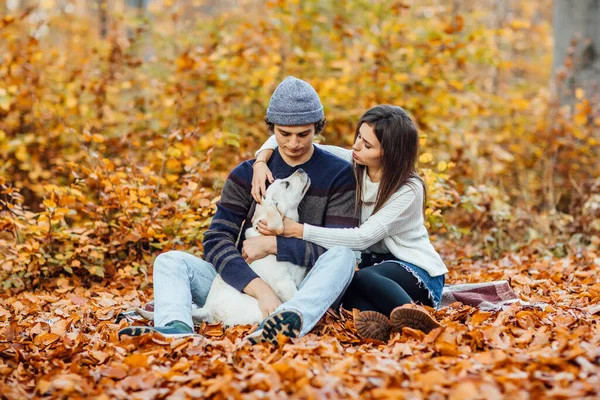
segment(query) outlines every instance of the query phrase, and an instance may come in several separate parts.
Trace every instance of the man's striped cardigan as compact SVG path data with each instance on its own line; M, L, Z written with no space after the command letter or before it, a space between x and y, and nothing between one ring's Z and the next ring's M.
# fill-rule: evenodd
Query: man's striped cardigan
M256 205L251 195L251 185L254 159L240 164L229 175L222 190L222 196L210 226L204 236L203 242L205 259L215 267L225 282L241 291L254 279L258 277L241 257L241 248L244 237L243 230L251 226L250 221ZM355 182L350 164L344 160L315 147L313 155L306 163L292 167L283 160L277 148L267 165L275 178L286 178L301 167L311 178L311 185L299 207L300 222L324 227L356 227L358 223L357 213L355 209ZM277 259L310 268L326 250L322 247L296 238L277 237ZM241 239L236 245L241 230Z

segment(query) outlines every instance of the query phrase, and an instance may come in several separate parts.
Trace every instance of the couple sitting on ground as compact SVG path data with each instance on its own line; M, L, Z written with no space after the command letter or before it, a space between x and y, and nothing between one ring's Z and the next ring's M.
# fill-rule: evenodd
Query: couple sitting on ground
M424 184L415 169L419 140L417 127L406 111L397 106L381 105L368 110L358 122L352 150L313 144L314 136L320 134L325 124L323 108L318 95L311 84L289 76L277 88L271 97L265 120L272 135L257 154L257 159L243 162L232 171L225 183L217 210L203 240L205 260L184 252L170 251L157 256L154 265L154 326L126 332L136 334L154 331L167 336L193 334L192 303L203 307L217 273L230 286L256 299L265 319L248 338L252 343L267 341L276 343L278 334L299 338L311 330L330 307L360 310L354 323L361 337L387 340L391 332L410 327L427 332L440 325L419 304L437 308L441 298L447 268L430 242L424 223L423 208L426 195ZM266 181L273 182L273 177L287 178L301 168L307 173L311 184L299 208L299 223L285 218L283 231L273 232L266 223L258 223L259 237L241 238L239 247L235 244L245 223L249 222L265 191ZM285 304L247 264L274 253L279 261L288 261L310 270L293 296ZM361 252L358 268L355 250Z

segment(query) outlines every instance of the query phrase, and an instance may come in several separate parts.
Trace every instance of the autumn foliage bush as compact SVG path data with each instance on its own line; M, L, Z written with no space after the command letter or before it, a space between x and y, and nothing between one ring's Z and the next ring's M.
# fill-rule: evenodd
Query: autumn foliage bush
M0 66L0 243L1 279L5 289L39 283L45 278L64 273L93 277L146 274L156 252L177 248L200 253L203 231L208 227L227 171L252 154L267 134L262 120L270 94L285 75L296 75L314 84L325 106L328 122L322 142L349 146L357 119L368 108L381 102L402 105L416 117L422 132L419 166L430 190L426 213L432 234L451 239L467 237L490 255L545 235L546 240L586 232L577 242L592 245L598 241L598 174L597 167L600 116L580 90L574 108L559 108L549 91L551 38L547 1L520 5L510 15L499 19L475 6L450 9L435 2L365 1L302 1L282 0L202 18L187 29L162 29L169 21L183 19L183 13L166 9L150 10L152 19L142 20L116 16L106 39L98 38L85 17L49 16L50 36L36 38L28 13L4 17L0 23L2 62Z

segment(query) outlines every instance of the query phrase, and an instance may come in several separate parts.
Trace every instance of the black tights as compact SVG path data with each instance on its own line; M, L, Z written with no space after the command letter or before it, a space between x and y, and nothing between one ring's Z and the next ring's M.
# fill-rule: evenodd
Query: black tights
M432 306L428 289L419 286L418 280L402 266L392 262L383 262L374 266L363 268L357 271L342 299L342 306L349 311L355 308L361 311L377 311L389 317L392 310L399 306L413 302L425 305Z

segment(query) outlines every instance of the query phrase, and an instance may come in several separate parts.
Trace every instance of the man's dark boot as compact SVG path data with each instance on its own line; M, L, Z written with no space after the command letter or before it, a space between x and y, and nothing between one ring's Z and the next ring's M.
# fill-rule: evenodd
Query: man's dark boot
M180 321L173 321L162 327L140 326L133 326L121 329L118 333L119 339L122 335L137 336L149 333L156 332L166 337L185 337L194 335L194 329Z

